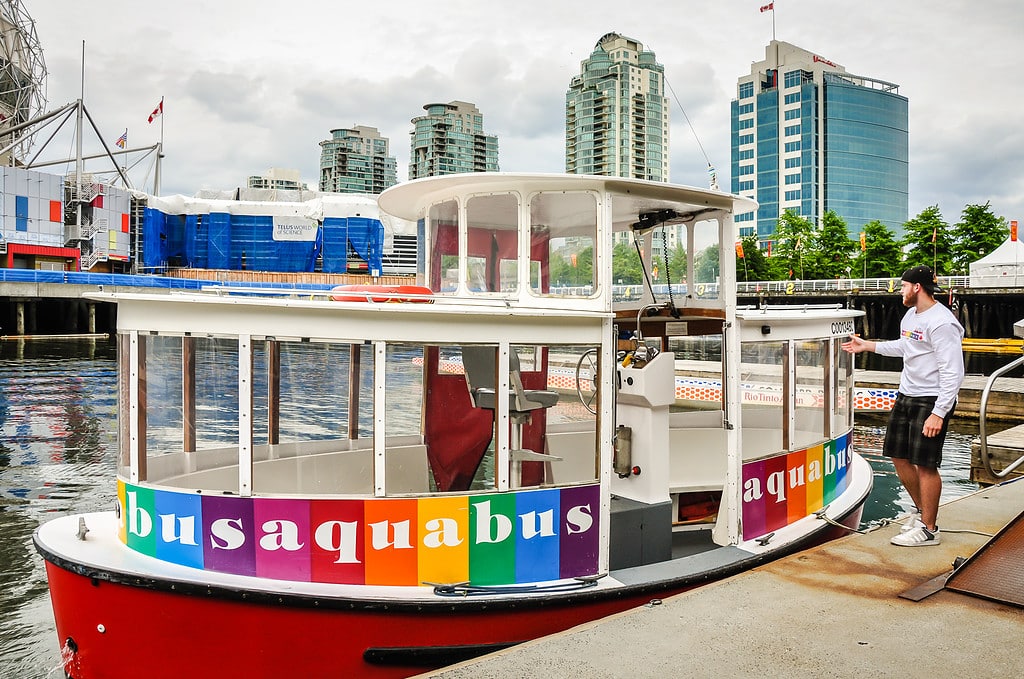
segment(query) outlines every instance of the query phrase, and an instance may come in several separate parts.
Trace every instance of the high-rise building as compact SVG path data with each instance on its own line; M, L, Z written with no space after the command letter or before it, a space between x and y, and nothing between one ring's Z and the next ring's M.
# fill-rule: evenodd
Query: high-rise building
M297 190L305 190L306 186L301 180L301 175L299 170L293 169L275 168L271 168L262 175L253 175L248 177L247 184L247 188L254 189Z
M781 214L789 209L817 224L829 209L845 220L851 235L860 231L866 222L878 220L897 232L908 218L908 99L900 95L896 84L849 73L844 67L789 43L772 40L767 47L765 61L753 63L750 74L738 78L737 97L731 104L731 192L756 198L759 210L735 216L741 236L756 234L760 242L771 240Z
M395 157L389 155L389 139L380 136L376 127L358 126L331 130L331 138L320 142L321 149L319 190L326 192L378 194L397 183L397 162Z
M572 78L566 96L566 144L565 167L567 173L625 177L668 182L669 178L669 107L665 92L664 67L656 61L655 54L638 41L613 32L600 37L589 57L581 62L581 74ZM651 244L653 255L660 260L666 248L673 249L679 242L679 227L656 231ZM615 234L615 243L629 242L628 232Z
M409 165L409 179L457 173L498 171L498 142L496 136L485 134L483 127L483 116L474 104L460 101L446 103L433 103L423 106L428 114L411 119L414 126L411 136L411 149Z
M656 61L655 54L638 41L615 33L608 33L599 40L589 58L581 61L581 74L572 78L566 97L566 173L589 174L637 178L659 181L669 181L669 109L665 91L664 67Z

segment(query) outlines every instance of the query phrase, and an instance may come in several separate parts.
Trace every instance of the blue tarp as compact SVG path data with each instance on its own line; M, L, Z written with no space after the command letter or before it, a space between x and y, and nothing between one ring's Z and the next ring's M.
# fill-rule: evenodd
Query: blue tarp
M274 240L274 221L272 216L243 215L215 212L202 215L168 215L154 208L144 210L141 266L148 270L169 266L235 270L241 269L284 272L314 272L317 256L323 255L322 268L323 272L342 273L346 271L350 250L366 261L370 272L381 272L385 229L379 220L359 217L344 218L325 217L313 241Z
M0 268L0 282L62 283L66 284L100 286L99 285L151 288L189 289L194 290L213 285L241 288L246 287L266 289L325 291L331 289L332 284L296 283L247 282L241 281L226 283L222 281L188 279L149 275L109 274L99 274L80 272Z

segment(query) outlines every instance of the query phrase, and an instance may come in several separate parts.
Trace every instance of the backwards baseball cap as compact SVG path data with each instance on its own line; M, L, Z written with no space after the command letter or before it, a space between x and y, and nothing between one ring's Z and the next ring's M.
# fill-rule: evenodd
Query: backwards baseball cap
M913 284L919 284L933 296L941 290L934 273L930 267L924 265L920 265L909 268L905 271L900 279Z

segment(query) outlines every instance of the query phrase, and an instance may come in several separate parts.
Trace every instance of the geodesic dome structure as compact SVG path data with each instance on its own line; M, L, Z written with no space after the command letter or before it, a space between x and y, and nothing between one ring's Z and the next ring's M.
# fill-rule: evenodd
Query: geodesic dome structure
M24 139L15 150L17 156L24 157L33 144L31 136L21 136L25 131L14 132L14 136L3 134L3 130L30 120L43 113L46 103L46 70L41 46L36 33L34 21L20 0L0 0L0 148L4 148L16 139Z

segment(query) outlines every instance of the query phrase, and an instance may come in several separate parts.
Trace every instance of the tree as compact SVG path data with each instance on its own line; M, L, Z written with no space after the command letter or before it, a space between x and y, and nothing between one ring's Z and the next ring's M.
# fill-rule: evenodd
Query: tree
M577 253L552 253L549 263L550 281L552 286L578 286L591 284L593 268L593 247L587 247Z
M846 222L834 211L828 209L823 216L822 222L815 235L814 250L811 254L812 270L807 273L807 278L824 279L844 278L852 271L853 260L857 245L849 236Z
M953 255L953 274L968 275L969 264L989 254L997 248L1007 239L1009 230L1005 217L998 217L991 212L990 201L982 205L966 205L962 211L960 221L954 225L952 236L956 246Z
M684 282L686 276L688 267L687 260L687 254L685 249L682 245L678 244L670 253L669 265L670 267L672 282Z
M639 256L631 243L618 243L613 247L612 260L612 279L615 284L621 283L631 285L643 283L643 278Z
M782 279L789 278L805 278L804 271L804 254L814 251L814 227L808 220L801 217L795 212L787 209L779 219L775 234L775 243L773 247L773 255L771 264L775 277Z
M715 244L709 246L700 252L695 259L694 266L695 282L704 283L713 282L717 280L720 272L719 261L719 245Z
M895 234L882 222L875 220L864 225L864 237L865 249L859 253L853 264L852 274L856 276L863 276L867 278L883 278L899 276L904 269L902 258L903 254L899 244L895 238Z
M939 207L935 205L924 209L919 215L904 224L905 235L901 243L906 254L904 262L906 267L926 265L932 268L936 276L951 274L953 269L953 239L948 226L943 220Z
M740 258L738 252L736 261L737 281L763 281L769 279L769 262L760 248L756 235L751 235L741 239L740 244L744 256Z

